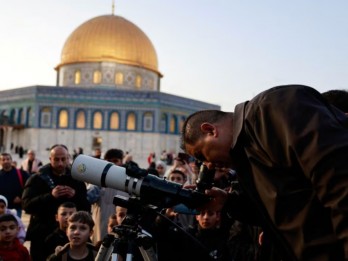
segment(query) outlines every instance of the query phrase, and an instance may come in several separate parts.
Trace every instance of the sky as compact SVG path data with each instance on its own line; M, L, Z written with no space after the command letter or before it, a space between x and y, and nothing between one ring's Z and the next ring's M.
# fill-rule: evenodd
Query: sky
M274 86L289 84L302 84L311 86L321 92L332 89L348 89L348 1L344 0L294 0L290 1L270 0L179 0L172 1L157 0L115 0L115 14L123 17L137 25L151 40L157 52L160 72L164 75L161 81L161 91L219 105L223 111L233 111L235 105L250 99L259 93ZM56 85L56 72L53 68L60 63L61 51L67 38L77 27L91 18L112 13L112 0L13 0L2 1L0 12L0 90L37 85Z

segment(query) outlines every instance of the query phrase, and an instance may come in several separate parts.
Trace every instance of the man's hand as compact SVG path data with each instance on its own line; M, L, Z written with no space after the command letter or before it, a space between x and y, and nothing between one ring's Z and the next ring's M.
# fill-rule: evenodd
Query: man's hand
M62 197L72 198L75 194L75 190L72 188L68 186L61 185L57 185L52 191L51 193L53 197L57 198Z
M165 212L165 215L169 218L173 218L178 215L176 214L178 213L174 212L174 209L172 208L167 208Z
M216 211L221 211L226 201L228 196L228 192L225 191L216 187L212 187L211 189L205 191L205 194L209 196L212 199L202 208L205 209L210 209Z

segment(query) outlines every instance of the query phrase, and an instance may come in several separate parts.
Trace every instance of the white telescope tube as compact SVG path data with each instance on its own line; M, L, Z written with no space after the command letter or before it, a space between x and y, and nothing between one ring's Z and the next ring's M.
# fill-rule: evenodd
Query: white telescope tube
M97 185L104 187L108 187L116 189L122 191L126 192L131 195L140 196L140 190L143 179L139 179L131 177L126 174L126 169L109 162L89 156L81 154L77 156L72 165L71 173L73 178L78 180Z

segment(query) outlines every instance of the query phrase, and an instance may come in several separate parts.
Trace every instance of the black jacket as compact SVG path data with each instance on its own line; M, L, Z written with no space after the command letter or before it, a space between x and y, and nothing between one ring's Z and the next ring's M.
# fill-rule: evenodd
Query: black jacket
M45 242L44 248L47 257L55 253L55 250L57 246L63 246L70 242L67 236L65 231L64 231L59 228L57 228L57 229L46 237Z
M229 203L231 213L241 212L252 209L259 212L250 216L258 218L267 233L283 256L283 260L343 260L348 259L348 169L347 161L348 149L348 119L344 113L334 108L324 100L320 93L309 87L297 85L291 85L272 88L258 95L250 101L236 106L234 114L233 143L230 153L237 171L239 181L245 192L249 203L237 204L231 196Z
M70 169L67 169L66 175L58 176L53 175L52 172L51 165L47 164L40 169L38 173L32 174L26 183L22 196L23 208L27 213L31 215L29 225L27 231L27 240L39 239L43 242L47 235L53 232L58 225L55 219L55 215L57 212L58 206L64 202L69 201L75 203L77 207L77 210L84 210L90 212L90 204L87 200L86 186L84 182L78 181L72 178L70 171ZM76 192L73 198L54 198L51 193L52 189L57 185L66 185L72 187Z
M63 247L57 254L53 254L48 257L47 260L50 261L59 261L76 260L69 256L70 244L70 243L65 244ZM94 261L98 253L97 249L91 244L89 243L87 243L88 254L87 257L83 258L84 261ZM81 260L83 259L78 259Z

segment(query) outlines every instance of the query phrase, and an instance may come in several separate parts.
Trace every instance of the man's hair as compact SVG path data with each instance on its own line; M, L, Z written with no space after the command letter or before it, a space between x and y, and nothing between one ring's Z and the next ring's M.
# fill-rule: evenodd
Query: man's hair
M68 149L66 145L62 144L55 144L51 146L49 150L51 151L57 147L61 147L65 149L67 152L68 150Z
M120 159L122 160L124 155L123 151L119 149L110 149L105 153L104 158L105 160L109 160L115 158Z
M87 224L89 227L92 231L95 224L92 217L90 213L86 211L77 211L70 216L68 220L69 224L71 222L79 222L83 224Z
M1 153L0 156L3 157L9 157L12 161L12 157L11 154L7 153Z
M18 222L16 218L13 214L4 214L0 216L0 223L4 222L13 221L14 221L17 226L18 226Z
M322 95L328 102L336 107L346 113L348 113L348 91L346 90L339 90L335 89L337 90L330 90L322 93Z
M58 208L77 208L75 203L74 202L66 201L67 202L62 202L64 203L60 204Z
M174 174L178 174L182 175L184 181L186 181L186 175L181 171L177 169L172 170L168 175L168 179L170 176L170 175Z
M194 145L198 140L201 136L201 134L199 130L200 129L200 125L205 122L215 123L217 122L227 115L227 113L222 111L216 110L202 110L204 111L199 111L192 114L186 119L182 127L181 134L181 150L182 148L185 152L185 144L187 144Z

